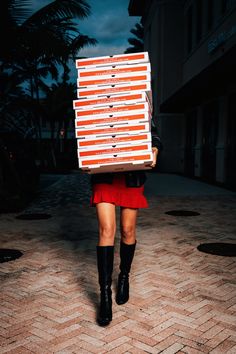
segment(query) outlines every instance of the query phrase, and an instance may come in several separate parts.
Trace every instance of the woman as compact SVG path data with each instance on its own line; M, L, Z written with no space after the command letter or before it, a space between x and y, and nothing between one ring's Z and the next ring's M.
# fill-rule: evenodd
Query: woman
M121 235L120 248L120 271L117 288L116 301L118 305L126 303L129 298L129 274L135 250L136 242L136 222L138 209L147 207L147 201L143 194L146 177L144 171L131 171L133 172L115 173L105 173L92 175L92 190L91 205L96 207L99 229L99 239L97 247L97 262L100 291L100 308L98 318L99 325L104 326L108 325L112 319L112 293L111 289L114 253L114 245L116 229L116 220L115 207L120 205L120 231ZM160 138L153 132L152 139L153 161L150 167L155 167L158 151L161 147Z

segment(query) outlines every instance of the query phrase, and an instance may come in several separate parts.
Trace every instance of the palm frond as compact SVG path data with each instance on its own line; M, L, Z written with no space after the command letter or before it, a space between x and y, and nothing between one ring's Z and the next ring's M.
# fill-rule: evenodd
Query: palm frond
M94 46L97 44L97 40L86 35L79 34L76 38L74 38L70 46L70 50L73 60L78 56L78 51L86 46Z
M143 47L143 42L138 39L134 38L129 38L128 40L129 44L131 44L133 46Z
M23 23L28 26L32 24L40 24L49 22L53 19L64 18L64 17L73 18L77 18L82 19L88 17L90 14L90 6L86 0L55 0L36 12L29 18Z
M144 36L144 27L138 23L136 23L134 28L131 29L130 32L135 35L138 39L143 40Z
M127 48L124 53L133 53L142 52L144 49L144 41L143 43L144 35L144 29L142 25L138 23L136 23L134 29L133 27L130 31L135 37L130 38L129 37L128 42L131 46L132 47Z
M0 21L1 27L5 24L18 25L24 21L28 18L31 12L30 9L32 2L31 0L1 0L0 5Z

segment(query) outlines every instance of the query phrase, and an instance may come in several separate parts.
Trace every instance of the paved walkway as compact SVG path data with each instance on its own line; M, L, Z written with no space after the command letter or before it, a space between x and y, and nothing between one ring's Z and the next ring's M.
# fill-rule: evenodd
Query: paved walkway
M95 322L98 302L98 291L95 248L97 240L97 225L94 208L89 208L89 182L87 176L76 173L58 178L57 182L46 187L43 192L25 212L43 212L52 214L51 219L30 221L15 219L16 214L1 214L0 219L1 248L17 248L25 253L19 260L0 264L1 295L0 334L1 349L0 353L22 354L35 353L41 354L126 353L161 353L165 354L178 353L221 353L236 354L236 257L222 257L199 252L197 246L202 243L219 242L236 243L236 198L235 193L193 181L177 176L151 173L146 188L150 207L140 211L137 229L137 249L132 268L130 301L123 306L113 305L114 318L111 324L106 328L99 327ZM164 212L178 209L190 210L200 212L199 216L185 218L169 216ZM114 273L113 298L119 263L118 252L119 235L117 232ZM175 186L181 183L181 190L177 194ZM195 190L196 182L199 189L199 193L190 193Z
M148 173L148 182L146 186L146 194L152 196L156 196L157 198L160 196L212 196L214 197L219 196L223 196L236 195L236 193L229 190L205 183L200 181L187 178L182 176L171 174L164 174Z

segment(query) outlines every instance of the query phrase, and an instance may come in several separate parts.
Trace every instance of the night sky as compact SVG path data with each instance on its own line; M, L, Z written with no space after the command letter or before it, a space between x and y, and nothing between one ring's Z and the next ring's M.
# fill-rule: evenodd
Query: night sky
M84 56L88 57L93 56L98 56L118 54L122 54L129 45L127 39L132 36L130 30L136 23L140 21L140 17L129 17L128 12L128 8L129 0L88 0L89 5L90 3L92 15L87 19L79 21L79 30L84 34L97 39L99 43L94 47L88 47L80 51L79 56ZM51 2L50 0L32 0L34 11Z

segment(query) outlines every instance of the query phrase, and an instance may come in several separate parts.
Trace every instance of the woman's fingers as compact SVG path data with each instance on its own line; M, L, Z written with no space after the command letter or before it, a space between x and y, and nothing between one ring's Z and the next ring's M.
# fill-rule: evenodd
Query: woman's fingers
M151 165L151 167L155 167L157 162L158 149L156 147L152 147L153 157L153 161Z

